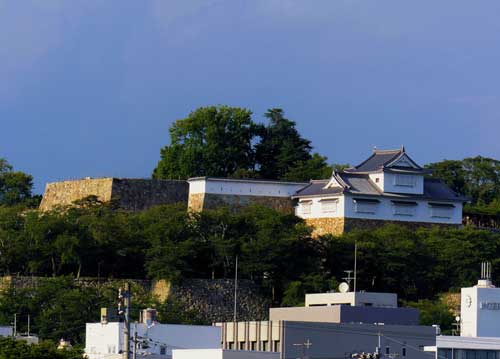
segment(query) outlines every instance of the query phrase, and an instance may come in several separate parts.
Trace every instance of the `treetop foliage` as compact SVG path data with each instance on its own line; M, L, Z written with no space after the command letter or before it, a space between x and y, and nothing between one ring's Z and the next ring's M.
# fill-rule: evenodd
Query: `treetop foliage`
M295 127L296 123L285 118L283 109L270 109L264 116L270 121L267 126L253 122L251 111L242 108L223 106L201 107L190 113L187 118L176 121L170 128L170 144L161 149L161 158L153 173L153 178L180 179L201 176L265 178L270 179L306 180L331 176L332 168L326 164L326 158L312 153L311 142L301 136Z
M22 172L14 171L13 167L4 159L0 157L0 206L4 205L11 206L21 204L28 204L32 198L33 179L31 175L28 175Z

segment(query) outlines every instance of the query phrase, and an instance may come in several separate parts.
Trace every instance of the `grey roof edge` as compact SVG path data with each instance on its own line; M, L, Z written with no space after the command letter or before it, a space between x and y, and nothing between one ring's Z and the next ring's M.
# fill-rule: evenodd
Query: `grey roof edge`
M396 162L402 157L406 155L407 157L411 162L417 169L424 169L414 161L405 151L404 147L403 146L399 155L393 159L385 163L383 167L388 166L393 163Z
M357 165L351 168L346 169L346 171L349 170L355 171L358 168L362 166L379 154L394 154L394 157L390 160L385 163L390 162L392 162L398 155L398 157L405 152L404 148L400 148L402 149L392 150L380 150L374 149L371 155L366 159Z
M350 197L365 197L386 198L392 200L431 200L437 202L458 202L462 203L466 202L463 197L452 198L442 199L437 199L434 197L419 195L405 195L386 192L383 194L369 194L363 193L343 192L345 193L333 194L326 194L304 195L302 196L297 194L293 195L292 199L306 198L329 197L349 196Z
M203 180L209 180L225 182L242 182L269 183L282 184L297 185L301 185L306 186L311 182L304 182L286 181L267 179L240 178L220 177L204 176L198 177L192 177L187 179L187 182Z

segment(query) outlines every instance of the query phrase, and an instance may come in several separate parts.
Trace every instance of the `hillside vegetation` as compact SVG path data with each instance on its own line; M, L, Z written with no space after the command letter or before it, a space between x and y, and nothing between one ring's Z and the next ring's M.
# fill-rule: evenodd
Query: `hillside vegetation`
M74 287L72 278L83 276L105 278L162 278L177 281L187 278L230 278L234 277L235 259L239 258L239 276L259 284L276 305L296 305L302 303L304 294L334 289L344 276L344 270L353 269L354 243L358 245L358 290L396 292L401 300L424 311L422 318L425 324L441 323L445 329L451 324L449 309L437 300L440 293L471 285L477 280L480 261L490 260L493 264L494 281L500 283L500 234L471 228L457 229L432 228L413 231L393 225L370 231L355 231L340 237L325 236L312 240L311 231L300 218L263 207L252 206L235 213L225 208L189 215L182 206L161 206L139 213L120 211L91 197L80 201L75 206L41 213L33 209L40 198L32 195L32 176L14 170L6 160L0 160L0 275L44 276L55 278L37 289L5 292L0 297L0 322L9 323L14 313L31 314L34 327L42 336L56 340L64 333L77 342L82 342L84 322L98 320L98 306L114 304L115 293ZM341 169L346 165L327 164L327 158L312 152L311 142L300 135L293 121L286 119L282 110L273 108L266 113L269 125L254 123L249 110L222 106L197 109L185 119L175 122L170 130L170 144L163 147L154 178L184 178L203 175L303 180L328 176L334 168ZM500 214L500 162L490 158L475 157L462 160L447 160L427 165L435 169L433 176L444 179L455 191L471 197L470 212ZM166 321L197 322L196 313L185 313L174 303L166 303L161 318ZM145 296L137 301L138 305L163 305Z

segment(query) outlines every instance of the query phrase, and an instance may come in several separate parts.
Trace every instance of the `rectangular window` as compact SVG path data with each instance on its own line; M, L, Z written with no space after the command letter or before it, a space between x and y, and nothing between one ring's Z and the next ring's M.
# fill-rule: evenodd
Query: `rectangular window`
M401 216L413 216L416 214L417 202L403 201L392 201L393 203L393 211L394 215Z
M377 206L379 202L378 200L362 199L354 199L355 208L355 212L360 213L364 213L373 214L376 212Z
M256 342L254 341L252 341L250 346L252 351L255 351L256 349Z
M408 175L396 174L394 178L394 183L396 186L413 187L416 185L416 176L412 175Z
M160 355L166 355L166 348L165 346L161 346L160 349Z
M402 357L406 357L406 349L404 346L402 349Z
M239 350L244 350L245 348L245 342L240 342L239 345Z
M234 342L229 342L228 344L228 348L229 350L233 350L234 348Z
M305 202L300 202L300 205L302 214L309 214L311 213L312 201L303 201Z
M386 355L389 355L390 353L390 348L391 347L387 346L385 352Z
M262 351L268 351L269 347L268 349L268 341L262 341Z
M280 341L279 340L275 340L273 343L273 352L279 352Z
M429 205L431 213L431 217L436 218L446 218L448 219L452 217L453 213L454 205L452 204L433 203L429 203Z
M337 208L338 200L336 199L324 199L326 200L321 200L321 208L323 213L333 213L337 212Z

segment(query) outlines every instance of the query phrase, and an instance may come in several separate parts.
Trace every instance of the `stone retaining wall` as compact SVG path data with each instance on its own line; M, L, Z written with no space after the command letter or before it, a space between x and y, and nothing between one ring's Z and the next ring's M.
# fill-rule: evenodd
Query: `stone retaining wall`
M451 227L460 227L460 225L448 224L438 224L419 222L393 221L387 220L362 219L352 218L345 218L342 217L338 218L311 218L305 219L306 224L314 228L312 235L316 237L327 234L331 234L337 236L355 229L375 229L383 226L387 224L395 224L399 226L403 226L413 230L420 228L430 228L434 226Z
M206 323L231 321L233 317L234 295L234 280L228 279L187 279L178 284L173 284L168 281L162 280L155 281L145 280L108 279L100 280L93 278L81 278L75 280L77 284L86 287L117 288L125 282L132 283L133 291L145 294L149 293L155 296L162 303L170 298L176 301L186 310L194 310ZM238 320L246 321L267 319L270 303L261 292L261 288L255 285L251 280L238 280L238 301L237 312ZM0 276L0 294L10 288L23 289L34 288L50 278L43 277Z
M132 211L137 211L144 210L157 205L180 203L187 205L189 186L187 181L167 180L138 179L99 178L101 179L87 179L71 181L56 182L47 184L39 209L46 212L59 206L67 206L72 205L75 201L83 199L90 196L95 196L102 202L111 202L119 208Z
M289 197L254 196L248 195L238 195L216 194L206 193L204 194L192 194L190 195L188 207L194 211L199 211L207 209L213 209L226 206L237 210L252 204L259 204L286 213L294 213L294 207L292 199Z

